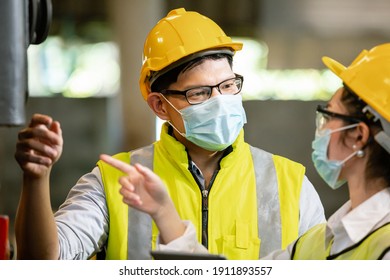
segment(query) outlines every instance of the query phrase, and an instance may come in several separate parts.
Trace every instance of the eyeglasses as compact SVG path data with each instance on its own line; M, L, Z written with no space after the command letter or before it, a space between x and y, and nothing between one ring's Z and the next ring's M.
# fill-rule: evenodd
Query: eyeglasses
M332 112L326 109L326 106L320 105L318 105L316 111L317 112L316 119L316 126L318 130L322 130L323 128L330 119L331 118L337 118L352 123L358 123L363 121L363 120L357 117L350 116Z
M198 104L202 103L210 98L213 88L217 88L220 94L227 95L235 95L241 92L243 81L243 76L239 75L240 74L235 74L235 78L231 78L223 81L220 83L213 86L204 86L192 88L184 91L174 90L170 90L166 89L159 91L163 94L169 94L184 95L188 103L192 105Z

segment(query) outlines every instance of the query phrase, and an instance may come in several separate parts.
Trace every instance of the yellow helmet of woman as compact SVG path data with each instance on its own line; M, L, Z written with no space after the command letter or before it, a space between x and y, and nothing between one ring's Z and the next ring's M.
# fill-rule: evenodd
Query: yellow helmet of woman
M349 88L363 100L367 103L368 107L366 108L380 120L384 131L378 133L375 137L376 141L390 153L390 43L386 43L374 47L369 50L363 50L347 68L340 63L328 57L323 57L322 59L325 65L339 77L344 83Z

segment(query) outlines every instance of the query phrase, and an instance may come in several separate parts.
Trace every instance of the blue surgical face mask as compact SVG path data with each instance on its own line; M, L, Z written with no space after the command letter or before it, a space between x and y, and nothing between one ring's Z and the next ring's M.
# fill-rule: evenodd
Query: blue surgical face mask
M175 130L188 140L197 145L207 150L214 151L219 151L223 150L232 144L236 139L247 120L246 121L246 116L242 103L242 96L238 94L236 95L219 95L211 98L206 102L196 105L189 106L179 111L162 95L166 100L182 117L185 129L185 133L180 132L177 128L170 123Z
M326 129L319 132L317 129L315 136L315 138L312 143L313 152L312 153L312 160L317 171L322 178L332 189L336 189L342 186L347 180L339 180L339 176L342 168L345 162L351 158L356 155L357 151L354 152L342 161L336 160L328 160L327 153L330 140L331 134L336 132L353 128L359 125L357 124L353 124L348 126L342 127L334 130Z

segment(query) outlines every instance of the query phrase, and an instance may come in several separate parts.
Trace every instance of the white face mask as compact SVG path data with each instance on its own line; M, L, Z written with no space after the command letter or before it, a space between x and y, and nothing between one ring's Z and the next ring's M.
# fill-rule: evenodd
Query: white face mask
M219 151L223 150L232 144L236 139L247 120L244 109L242 105L242 96L238 94L236 95L220 95L213 97L206 101L200 104L189 106L179 111L162 95L165 100L182 116L185 129L185 133L180 132L177 128L170 123L174 129L184 137L193 143L207 150L214 151Z
M322 178L332 189L336 189L342 186L346 181L344 180L339 180L339 176L342 168L345 162L357 154L357 151L354 152L342 161L336 160L328 160L327 153L330 140L331 134L336 132L353 128L359 125L357 124L353 124L351 125L345 126L334 130L326 129L320 132L316 131L315 138L312 144L313 151L312 154L312 160L317 171Z

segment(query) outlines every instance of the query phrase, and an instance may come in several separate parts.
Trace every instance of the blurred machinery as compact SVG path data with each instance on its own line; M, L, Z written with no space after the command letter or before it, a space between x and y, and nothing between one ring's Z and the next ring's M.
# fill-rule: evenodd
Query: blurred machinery
M25 105L28 95L27 49L30 44L39 44L45 40L48 34L52 16L52 7L51 0L0 0L0 36L1 40L0 45L0 126L16 126L23 125L25 121Z

